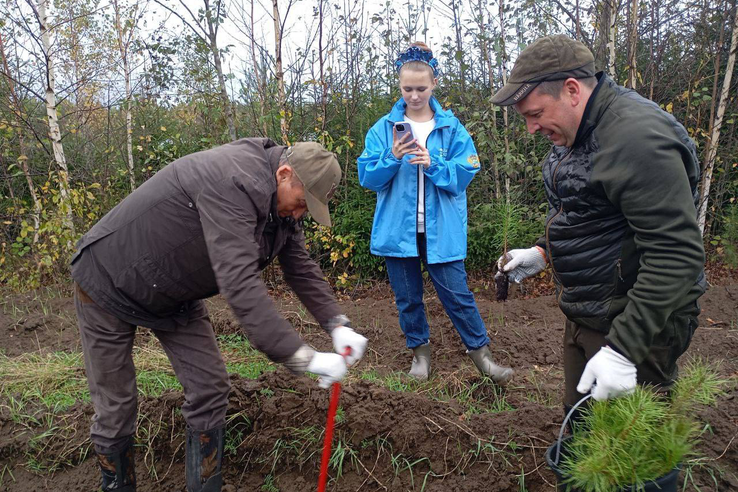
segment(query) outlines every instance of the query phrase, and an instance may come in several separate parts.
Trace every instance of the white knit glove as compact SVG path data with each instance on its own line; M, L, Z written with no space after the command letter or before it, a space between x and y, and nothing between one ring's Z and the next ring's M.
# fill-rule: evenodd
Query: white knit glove
M347 366L343 356L334 353L316 352L307 367L307 371L320 376L318 383L321 388L329 388L333 382L341 381L347 372Z
M525 249L514 249L508 252L508 261L503 268L502 263L505 256L501 256L498 260L498 269L508 274L510 280L516 283L520 283L523 279L539 273L545 269L546 263L542 250L537 247L533 247Z
M577 387L579 393L585 394L592 390L592 397L596 400L604 400L632 393L636 386L636 367L631 361L608 346L604 346L587 363Z
M350 353L345 356L346 364L350 366L359 361L365 352L368 340L363 336L357 333L351 328L344 326L338 326L332 330L331 334L335 351L339 354L345 354L346 348L350 348Z

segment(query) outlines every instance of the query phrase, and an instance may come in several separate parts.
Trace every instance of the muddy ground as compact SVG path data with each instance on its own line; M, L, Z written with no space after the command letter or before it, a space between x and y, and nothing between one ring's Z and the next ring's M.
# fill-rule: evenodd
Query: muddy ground
M525 293L515 290L507 303L495 303L493 286L482 280L472 282L483 318L487 323L495 358L517 370L515 381L504 390L480 380L431 287L425 292L432 337L434 382L449 389L449 398L441 398L425 386L413 391L392 391L374 381L353 376L344 384L334 449L339 441L344 451L341 466L332 468L328 491L552 491L556 480L544 462L545 449L555 439L561 420L563 318L545 281ZM226 492L265 491L293 492L316 489L322 440L329 395L307 377L295 378L281 368L250 381L234 375L229 411L230 449L224 462ZM95 460L89 454L88 430L93 411L89 404L79 403L54 422L41 421L33 430L12 420L8 401L0 401L0 491L94 491L100 482ZM10 357L37 351L80 351L80 345L69 286L59 286L24 295L6 297L0 317L0 351ZM137 457L138 491L184 491L184 422L178 408L183 402L182 393L170 391L159 398L141 399ZM353 373L373 371L378 377L409 369L411 356L404 346L391 291L382 283L345 293L341 302L357 329L370 339L369 351ZM738 491L738 393L734 386L716 407L699 411L705 431L696 451L700 457L682 476L686 490ZM738 282L730 278L713 286L703 298L700 325L686 357L701 356L711 361L723 360L720 370L724 376L738 376ZM305 339L319 349L330 350L330 339L306 316L295 298L278 287L273 290L283 314L295 323ZM239 328L222 299L207 301L217 333L235 333ZM46 456L65 456L66 464L52 473L35 471L28 458L30 450L37 453L41 442ZM150 336L142 329L140 339Z

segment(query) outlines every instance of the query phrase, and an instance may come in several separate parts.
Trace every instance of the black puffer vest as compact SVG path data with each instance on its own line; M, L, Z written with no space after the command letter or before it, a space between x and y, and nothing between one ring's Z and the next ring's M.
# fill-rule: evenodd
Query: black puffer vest
M538 243L547 251L553 270L559 304L566 317L579 324L607 333L614 318L622 312L627 302L626 294L636 281L639 265L639 254L633 240L633 232L622 212L610 202L602 189L591 182L594 158L601 149L595 129L608 108L617 98L632 99L634 103L659 108L656 104L632 91L619 86L603 74L598 74L600 80L586 107L582 122L572 148L554 147L542 164L542 173L549 206L544 236ZM694 156L694 163L698 163L695 146L682 126L670 115L676 134ZM697 180L690 184L697 205Z

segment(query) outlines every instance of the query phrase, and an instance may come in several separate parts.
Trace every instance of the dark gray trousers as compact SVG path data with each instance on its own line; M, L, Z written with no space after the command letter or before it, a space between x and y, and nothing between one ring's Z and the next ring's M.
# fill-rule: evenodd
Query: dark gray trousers
M680 316L671 316L663 332L656 337L646 358L636 366L638 383L651 385L662 391L668 391L676 380L678 373L677 360L687 349L697 325L696 317ZM570 407L576 404L584 395L577 392L576 388L588 361L607 343L605 334L579 325L567 319L564 334L563 353L565 384L564 406Z
M132 352L136 326L121 320L99 307L75 283L75 302L85 362L85 367L92 401L95 411L91 428L91 439L98 453L114 453L124 446L130 436L134 435L137 416L137 391ZM184 390L185 402L181 409L188 426L195 430L204 432L224 425L230 387L229 379L204 302L200 301L192 305L189 323L172 331L152 330L162 345Z

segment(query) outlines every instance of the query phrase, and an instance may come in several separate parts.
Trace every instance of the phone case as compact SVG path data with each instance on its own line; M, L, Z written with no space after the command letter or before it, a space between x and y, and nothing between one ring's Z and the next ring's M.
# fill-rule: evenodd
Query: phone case
M405 134L410 134L408 141L413 140L415 137L413 133L412 128L410 124L406 122L398 122L394 124L397 135L398 140L402 139ZM417 145L414 146L417 147Z

